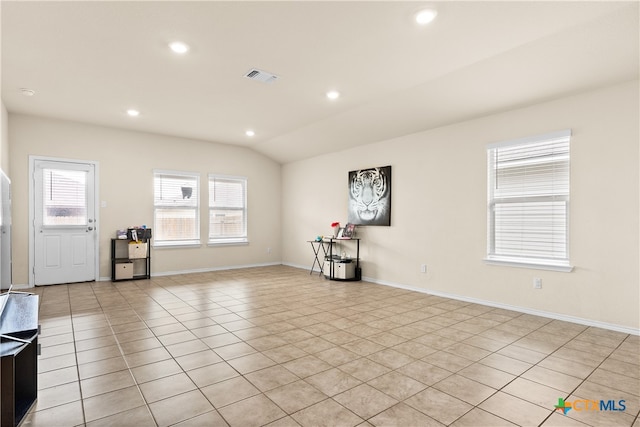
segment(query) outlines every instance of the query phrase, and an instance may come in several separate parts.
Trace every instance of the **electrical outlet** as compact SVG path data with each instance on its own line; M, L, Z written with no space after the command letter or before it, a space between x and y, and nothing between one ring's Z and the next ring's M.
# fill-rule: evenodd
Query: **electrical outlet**
M541 289L542 287L542 279L540 278L534 278L533 281L533 288L536 289Z
M421 271L422 273L426 273L427 271L427 265L425 264L421 264Z
M267 254L271 254L271 249L269 246L267 249Z

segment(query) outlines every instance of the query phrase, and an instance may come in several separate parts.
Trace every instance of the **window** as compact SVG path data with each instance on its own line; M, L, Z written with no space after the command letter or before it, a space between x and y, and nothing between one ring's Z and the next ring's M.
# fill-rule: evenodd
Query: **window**
M488 149L488 253L487 262L570 271L568 243L570 131L561 132L491 145Z
M247 225L246 190L247 182L246 178L211 175L209 175L209 243L213 244L228 243L245 243L248 241L247 236Z
M43 182L43 204L44 208L43 225L49 226L66 225L64 226L75 225L83 226L87 224L87 171L79 170L53 169L46 168L42 170Z
M154 245L160 246L183 245L200 244L199 221L199 174L195 173L155 170L154 175Z

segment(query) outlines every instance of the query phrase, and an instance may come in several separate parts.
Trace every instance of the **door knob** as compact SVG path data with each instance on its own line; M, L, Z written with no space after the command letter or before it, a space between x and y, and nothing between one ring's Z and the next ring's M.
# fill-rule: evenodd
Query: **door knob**
M88 227L87 231L92 231L93 229L93 227Z

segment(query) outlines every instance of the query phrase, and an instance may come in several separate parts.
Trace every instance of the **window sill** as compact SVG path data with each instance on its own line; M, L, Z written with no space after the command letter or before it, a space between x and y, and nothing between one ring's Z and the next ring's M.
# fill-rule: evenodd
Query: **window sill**
M191 247L192 248L196 247L200 247L201 245L200 241L179 241L175 242L154 242L152 246L154 249L158 249L185 248Z
M209 241L206 245L210 247L225 246L235 246L248 245L249 241L246 239L231 239L227 240L219 240Z
M504 266L525 268L563 272L571 272L575 268L567 263L557 262L550 262L546 260L530 259L532 260L523 260L515 258L501 257L499 258L493 257L483 259L486 264Z

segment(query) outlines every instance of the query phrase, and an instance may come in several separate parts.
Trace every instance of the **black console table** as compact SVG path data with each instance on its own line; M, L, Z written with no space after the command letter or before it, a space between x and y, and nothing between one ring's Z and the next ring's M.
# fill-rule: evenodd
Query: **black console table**
M0 295L0 397L1 412L0 426L16 426L20 423L37 399L37 366L38 346L37 339L39 330L38 321L38 296L34 294L10 291Z

